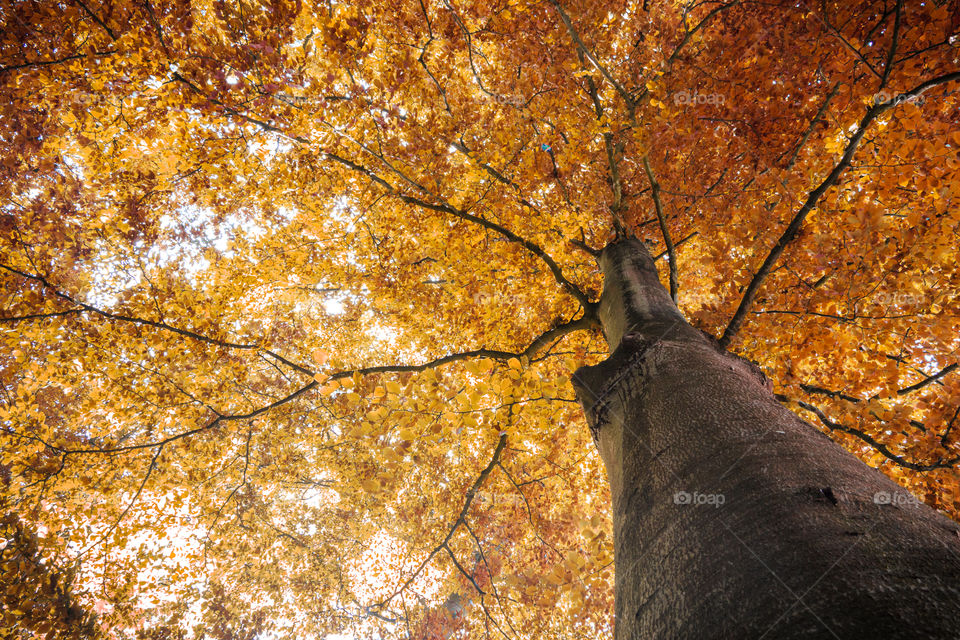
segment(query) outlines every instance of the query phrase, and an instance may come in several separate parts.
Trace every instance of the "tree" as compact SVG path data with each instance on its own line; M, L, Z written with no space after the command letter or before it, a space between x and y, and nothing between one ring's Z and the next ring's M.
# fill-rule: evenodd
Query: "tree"
M956 637L960 541L958 479L958 283L958 8L956 2L749 3L360 1L309 6L296 2L21 2L0 10L2 312L0 474L5 515L3 625L9 638L97 632L107 637L592 637L613 634L615 600L618 637ZM41 592L63 615L41 615Z

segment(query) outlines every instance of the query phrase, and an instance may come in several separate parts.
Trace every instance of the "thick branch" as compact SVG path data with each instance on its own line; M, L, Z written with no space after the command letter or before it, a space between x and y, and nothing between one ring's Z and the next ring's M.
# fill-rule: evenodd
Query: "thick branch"
M94 52L87 54L77 54L58 59L42 61L35 61L6 66L0 66L0 74L11 71L37 66L50 66L60 64L74 60L86 58L92 56L102 57L114 55L116 51L107 51L103 52Z
M792 153L791 157L787 163L786 168L788 171L792 169L799 157L799 155L813 133L817 125L824 117L831 101L839 93L840 83L836 82L819 109L817 114L811 121L807 129Z
M929 384L938 380L958 368L958 364L956 362L945 367L938 372L927 377L923 380L915 384L898 390L897 395L904 395L922 388Z
M960 365L953 363L944 367L939 371L933 374L927 376L922 380L912 385L897 390L897 395L905 395L918 390L938 380L957 369ZM828 396L834 398L838 398L855 403L864 402L862 398L855 397L827 389L818 386L802 384L801 389L808 393Z
M225 422L251 419L292 401L320 385L314 380L281 399L249 412L241 414L219 414L206 424L168 437L162 440L154 442L110 448L64 449L45 443L49 447L65 456L73 454L105 454L122 453L165 445L214 428Z
M235 343L217 339L192 331L173 326L165 322L150 320L122 314L117 314L109 312L79 301L53 287L44 277L24 272L0 263L0 268L40 283L43 287L52 291L54 295L75 305L79 308L45 314L35 314L23 316L6 318L0 318L0 322L11 322L71 315L79 313L88 312L112 321L122 322L151 327L171 332L178 335L223 348L227 348L243 350L252 350L257 349L296 370L313 377L314 372L303 366L293 362L273 351L266 349L255 343Z
M686 32L682 40L663 64L665 73L670 70L684 47L692 40L693 36L701 30L706 24L709 21L720 12L740 4L740 0L734 0L734 1L714 8L700 21L690 30ZM645 86L642 82L642 90L635 102L639 102L649 93L649 89Z
M896 5L895 16L891 42L883 73L878 90L883 90L888 82L894 63L894 59L896 54L901 23L902 5L902 0L897 0Z
M30 314L22 316L8 317L0 317L0 323L13 323L32 320L43 319L66 316L75 314L82 313L83 309L70 309L62 311L46 313Z
M580 288L566 278L556 261L539 245L520 236L499 224L482 217L454 207L448 204L433 204L412 196L400 194L400 200L428 209L444 212L459 218L479 225L496 232L511 242L518 244L541 259L548 267L556 280L590 313L595 306Z
M946 460L939 458L936 462L928 464L921 464L910 461L901 456L894 454L887 446L861 430L852 427L848 427L831 420L817 407L801 400L796 403L804 409L816 415L826 427L832 430L851 434L865 442L896 464L915 471L924 472L944 468L953 468L960 460L960 456Z
M41 276L24 272L4 264L0 264L0 268L39 283L46 289L50 290L56 297L69 302L79 308L46 314L38 314L9 318L0 318L0 322L7 322L70 315L86 311L112 321L127 323L155 328L171 332L178 335L223 348L227 348L243 350L262 350L266 354L302 373L313 377L314 372L305 367L295 363L274 352L254 343L235 343L224 340L220 340L189 330L174 326L162 321L155 321L122 314L112 313L79 301L69 295L58 290L45 278Z
M666 247L669 264L669 283L671 297L676 304L678 297L678 272L675 248L669 232L660 197L660 186L653 173L648 157L644 154L643 161L643 166L651 186L651 192L659 225Z
M225 348L244 349L255 349L260 348L255 344L242 344L219 340L188 330L173 326L161 321L150 320L119 314L112 313L82 302L59 290L42 276L28 273L1 263L0 268L9 272L34 281L51 291L53 295L74 305L79 308L47 315L66 315L86 311L110 320L130 323L162 329L186 337ZM25 316L17 318L5 318L0 321L9 321L44 317L42 313L31 316Z
M540 211L537 207L525 197L521 196L522 190L520 185L487 163L478 160L474 157L470 155L471 151L461 140L450 144L458 151L477 163L485 172L499 182L506 185L513 187L519 196L518 201L523 205L535 211Z
M609 170L609 182L613 198L613 202L609 206L612 216L614 230L618 238L625 237L628 233L622 214L624 206L624 195L619 172L618 151L612 132L606 130L603 135ZM595 113L598 119L602 118L604 111L597 88L592 76L588 75L586 79L588 92L593 104ZM581 65L585 67L585 49L578 46L577 53ZM628 108L633 122L634 108L632 103L628 103ZM575 41L580 40L575 31L570 31ZM563 16L562 10L557 6ZM572 30L572 24L568 27Z
M344 370L330 374L325 380L332 381L366 375L390 373L418 372L439 367L454 362L478 358L488 358L502 361L525 357L532 359L552 342L570 333L595 327L596 321L593 316L583 316L578 319L551 328L535 338L523 351L515 352L487 349L479 349L445 356L417 365L386 365ZM226 414L213 410L215 417L205 424L158 441L124 446L76 449L66 449L32 436L17 433L7 428L9 434L33 439L63 456L75 454L108 454L121 453L162 446L214 428L225 422L245 420L256 417L293 401L310 391L320 386L320 382L314 380L282 398L252 411L240 414Z
M558 264L543 248L496 223L453 206L445 202L435 204L414 196L403 193L389 182L368 168L336 154L324 151L324 155L350 169L364 175L390 193L403 201L429 210L446 213L465 220L476 223L501 235L511 242L518 244L545 262L559 284L565 288L586 309L592 309L593 305L584 292L564 276ZM258 119L250 117L214 98L209 97L199 88L178 73L174 73L173 78L178 81L184 83L193 91L225 109L228 113L269 131L283 135L289 139L302 144L310 144L309 140L301 136L290 135L279 128ZM425 188L409 178L397 169L384 158L375 154L363 145L359 146L383 162L392 170L419 190L429 194Z
M674 247L680 247L688 241L700 233L695 231L691 233L675 243ZM664 251L652 257L655 262L659 260L668 255L668 251Z
M570 18L557 0L551 0L551 2L556 9L567 30L577 47L586 57L591 63L611 84L615 88L617 92L624 100L630 110L634 108L634 102L630 95L626 90L597 59L581 39Z
M721 347L726 348L737 334L749 311L763 283L772 271L775 264L791 241L795 239L807 215L817 204L829 187L837 183L841 174L851 163L857 148L871 123L881 114L894 107L902 101L888 101L872 105L860 122L857 129L850 139L840 160L818 187L811 192L788 226L769 253L749 284L735 313L719 341ZM927 81L902 95L904 100L918 97L931 87L960 79L960 72L952 72Z
M89 8L87 6L82 0L76 0L77 4L102 28L103 28L113 41L117 40L117 36L115 34L106 23Z

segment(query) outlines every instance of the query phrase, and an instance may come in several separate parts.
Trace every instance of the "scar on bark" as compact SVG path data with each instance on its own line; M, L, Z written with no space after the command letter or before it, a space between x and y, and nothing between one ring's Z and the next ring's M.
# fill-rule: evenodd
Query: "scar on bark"
M600 429L610 422L610 415L614 402L620 402L642 391L643 379L648 374L644 366L645 357L655 341L643 338L640 334L629 333L625 335L618 346L608 358L596 365L581 367L574 372L571 381L588 422L594 441L597 442Z

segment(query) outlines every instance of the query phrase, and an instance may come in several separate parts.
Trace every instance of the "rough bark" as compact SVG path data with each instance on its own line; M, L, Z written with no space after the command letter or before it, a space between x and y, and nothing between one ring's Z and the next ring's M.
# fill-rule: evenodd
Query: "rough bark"
M642 243L631 238L608 246L599 257L605 280L599 311L611 354L601 365L579 369L573 380L609 476L613 500L616 571L616 639L823 638L960 638L960 526L913 498L900 486L853 456L775 400L757 367L723 351L686 322L658 280L653 262Z

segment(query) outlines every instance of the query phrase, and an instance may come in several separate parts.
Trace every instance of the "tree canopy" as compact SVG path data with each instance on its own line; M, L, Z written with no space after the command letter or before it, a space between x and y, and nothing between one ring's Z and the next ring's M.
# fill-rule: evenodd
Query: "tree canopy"
M594 255L619 231L645 238L658 256L663 279L691 323L764 370L787 405L925 501L955 518L960 510L960 378L957 374L960 201L960 5L956 2L691 2L511 0L381 2L25 0L0 7L0 516L5 637L223 638L310 637L596 637L611 631L613 559L605 474L568 380L575 368L604 359L608 349L592 313L602 285Z

